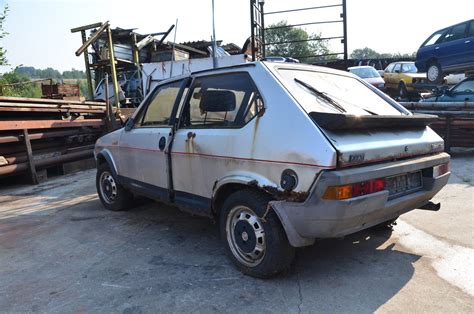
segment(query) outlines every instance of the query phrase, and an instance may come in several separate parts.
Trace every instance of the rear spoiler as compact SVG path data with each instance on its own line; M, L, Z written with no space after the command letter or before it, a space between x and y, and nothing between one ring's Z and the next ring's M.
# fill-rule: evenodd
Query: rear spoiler
M437 120L437 116L424 114L410 115L364 115L360 116L332 113L314 112L310 112L309 115L320 127L329 130L344 130L367 129L405 129L424 128Z

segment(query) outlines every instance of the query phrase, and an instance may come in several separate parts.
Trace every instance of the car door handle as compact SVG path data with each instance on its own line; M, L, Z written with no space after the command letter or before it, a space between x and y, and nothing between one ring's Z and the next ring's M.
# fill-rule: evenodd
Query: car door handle
M467 44L471 42L470 40L466 40L465 43Z
M437 50L441 47L435 47L435 50Z
M196 133L192 132L188 132L187 135L187 137L186 141L188 141L195 138L196 137Z

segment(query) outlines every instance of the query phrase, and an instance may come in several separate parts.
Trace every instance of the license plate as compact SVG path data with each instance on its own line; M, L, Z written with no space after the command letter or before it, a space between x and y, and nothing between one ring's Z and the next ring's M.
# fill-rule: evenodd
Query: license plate
M395 176L386 178L386 188L389 192L389 198L393 198L412 193L422 188L422 176L421 171L397 176Z

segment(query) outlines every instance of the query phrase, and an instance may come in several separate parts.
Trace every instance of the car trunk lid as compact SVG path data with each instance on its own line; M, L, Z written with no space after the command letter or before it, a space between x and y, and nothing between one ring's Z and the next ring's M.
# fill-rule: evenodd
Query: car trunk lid
M348 167L363 164L394 160L435 153L443 151L444 143L442 139L426 125L436 120L436 116L422 115L378 116L355 116L339 114L317 113L313 112L309 114L323 131L338 153L338 167Z

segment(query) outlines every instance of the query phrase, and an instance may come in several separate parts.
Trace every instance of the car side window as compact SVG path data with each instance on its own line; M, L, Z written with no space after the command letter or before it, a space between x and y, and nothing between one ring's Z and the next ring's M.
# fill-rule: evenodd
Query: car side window
M470 23L470 27L468 37L474 37L474 21L471 21Z
M432 45L438 43L443 36L446 31L446 29L444 30L442 30L435 33L428 38L423 45L423 46L427 46Z
M171 113L182 84L182 81L178 81L157 88L157 89L151 97L147 107L145 108L144 113L139 125L143 127L169 125Z
M181 123L181 127L238 127L242 126L253 118L263 106L258 91L255 86L248 73L229 73L231 74L218 75L196 78L190 89L189 100L184 108Z
M395 65L393 69L393 73L394 72L400 73L401 71L401 64L399 63Z
M460 83L457 87L454 88L453 92L458 94L467 93L473 93L474 91L474 80L468 80L470 81L465 81Z
M464 24L457 25L451 28L445 35L443 39L443 42L447 42L465 38L466 34L466 29L467 23L462 23Z

